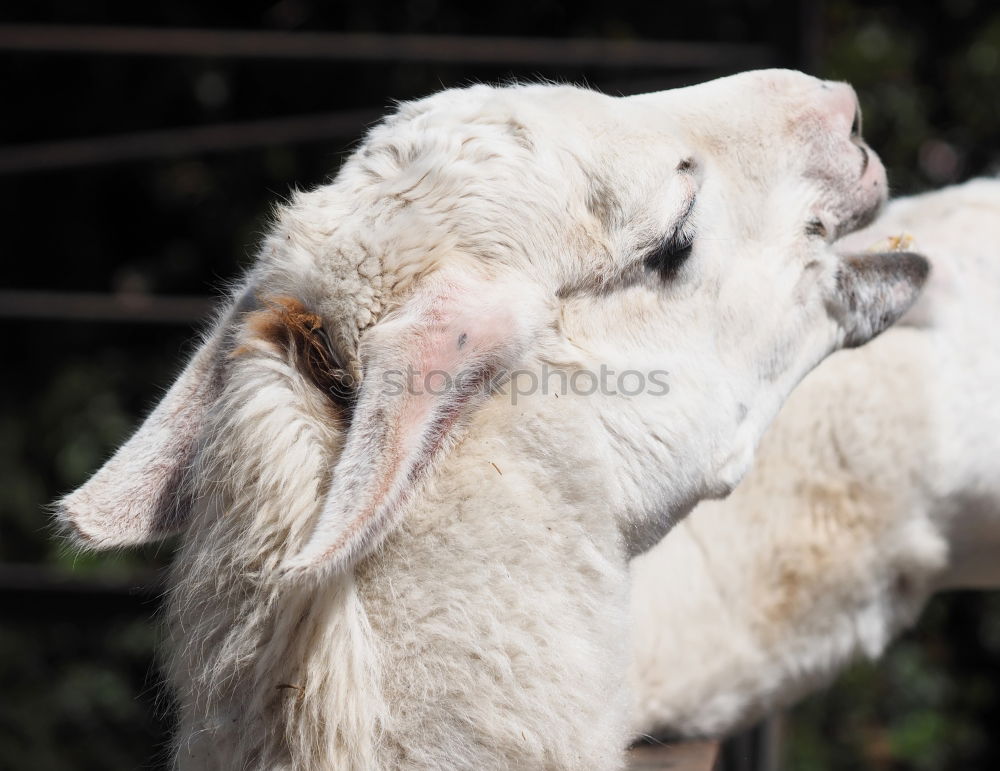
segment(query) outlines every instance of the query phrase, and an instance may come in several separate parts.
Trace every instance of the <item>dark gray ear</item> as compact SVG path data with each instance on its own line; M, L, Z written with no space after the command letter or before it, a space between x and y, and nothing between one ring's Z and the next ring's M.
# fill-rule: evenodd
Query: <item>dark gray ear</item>
M864 344L897 321L915 302L930 272L930 264L923 256L909 252L896 251L857 254L843 257L837 280L836 295L832 303L832 312L844 331L844 347L854 347Z

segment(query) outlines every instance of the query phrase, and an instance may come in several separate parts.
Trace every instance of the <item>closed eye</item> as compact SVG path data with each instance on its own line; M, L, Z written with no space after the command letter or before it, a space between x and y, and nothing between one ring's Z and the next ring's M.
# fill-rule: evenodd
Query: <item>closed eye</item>
M655 244L645 257L645 263L651 270L655 270L662 278L667 279L673 278L691 254L694 242L694 228L690 225L689 218L685 216L678 227L659 243Z
M652 242L646 251L644 262L648 269L656 271L662 279L673 279L692 253L695 233L695 224L693 214L697 197L697 167L692 158L686 158L676 167L677 174L672 181L670 187L674 194L671 198L680 193L679 200L675 205L674 223L669 233L660 239Z

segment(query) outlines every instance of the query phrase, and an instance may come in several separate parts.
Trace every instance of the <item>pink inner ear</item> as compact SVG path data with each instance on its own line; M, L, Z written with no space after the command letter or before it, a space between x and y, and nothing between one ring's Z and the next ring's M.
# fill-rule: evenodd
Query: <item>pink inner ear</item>
M466 280L460 283L437 280L434 289L415 296L393 318L387 319L370 331L360 350L364 377L345 447L333 474L333 482L312 535L302 550L284 563L283 572L291 577L303 577L321 570L342 570L377 546L400 517L403 508L447 446L456 429L488 395L490 380L502 369L515 367L530 339L531 323L509 309L518 301L496 284Z
M485 370L495 370L510 344L518 323L507 308L476 307L476 298L469 295L468 289L460 290L452 288L453 294L438 296L422 319L416 322L411 332L415 335L409 357L405 351L400 360L410 364L414 377L408 380L397 430L400 436L399 449L416 451L425 445L437 422L453 423L463 405L480 394L481 389L488 386L483 381ZM448 422L445 417L453 413L455 418Z

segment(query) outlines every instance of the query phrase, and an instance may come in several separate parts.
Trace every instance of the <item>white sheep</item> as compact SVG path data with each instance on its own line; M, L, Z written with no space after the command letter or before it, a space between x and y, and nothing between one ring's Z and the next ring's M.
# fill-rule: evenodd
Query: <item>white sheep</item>
M61 502L61 518L85 546L106 547L142 542L179 529L184 534L170 582L165 666L180 709L175 761L183 768L616 768L627 738L627 557L658 538L701 497L728 493L751 462L755 443L793 385L831 349L865 342L908 308L927 271L922 257L896 254L842 260L828 241L870 220L885 198L884 169L852 129L857 107L852 89L787 71L765 71L660 94L616 98L565 86L471 87L405 105L373 131L331 182L282 206L246 282L184 373L142 427L88 483Z
M874 225L845 239L844 249L861 248L904 235L932 260L933 272L922 299L897 327L862 349L837 353L808 376L791 397L760 445L755 466L728 499L703 503L661 543L633 563L634 728L641 735L717 736L746 724L824 684L858 656L877 657L894 635L913 621L932 593L947 588L1000 587L1000 401L1000 180L986 179L894 202Z

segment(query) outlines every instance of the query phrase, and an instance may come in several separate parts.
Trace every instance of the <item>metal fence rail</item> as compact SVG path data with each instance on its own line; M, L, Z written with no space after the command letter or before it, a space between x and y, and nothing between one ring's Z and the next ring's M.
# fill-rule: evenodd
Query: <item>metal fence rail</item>
M374 109L342 111L311 115L294 116L181 128L150 131L0 147L0 175L74 168L164 157L184 157L209 152L228 151L309 141L343 139L359 136L367 126L381 117L382 112Z
M184 324L196 323L207 318L214 303L213 298L194 296L162 296L131 292L114 294L20 290L0 290L0 319L35 319L61 321L85 321L127 323Z
M761 45L708 42L556 38L304 32L86 26L2 25L0 29L0 51L28 53L123 54L143 56L185 56L265 59L298 59L340 61L395 61L503 65L514 64L561 67L567 66L719 69L766 66L776 59L772 48Z

